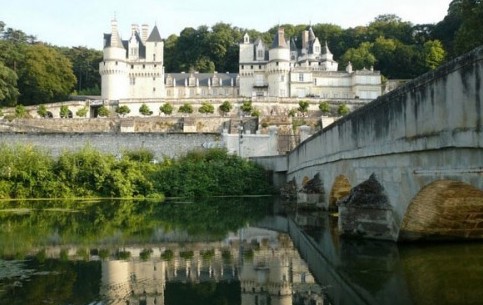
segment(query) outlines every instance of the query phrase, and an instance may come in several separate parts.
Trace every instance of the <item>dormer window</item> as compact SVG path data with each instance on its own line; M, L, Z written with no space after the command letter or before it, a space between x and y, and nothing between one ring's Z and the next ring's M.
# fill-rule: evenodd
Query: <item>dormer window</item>
M257 55L257 56L259 59L264 57L264 53L263 50L258 50Z
M315 46L315 53L320 53L320 47L319 46Z

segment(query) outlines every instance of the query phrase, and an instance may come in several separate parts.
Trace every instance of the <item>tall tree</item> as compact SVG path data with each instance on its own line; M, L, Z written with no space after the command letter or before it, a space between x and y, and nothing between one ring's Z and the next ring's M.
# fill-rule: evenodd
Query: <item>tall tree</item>
M19 89L21 93L19 100L23 105L29 105L62 100L67 98L76 83L76 79L72 71L72 66L70 61L62 54L53 48L42 44L37 44L28 47L25 51L25 60L19 73Z
M480 0L461 0L461 5L462 23L455 36L455 51L458 55L469 51L476 47L483 45L483 2Z
M17 99L19 95L19 92L17 88L17 75L14 71L7 67L0 61L0 105L9 106L15 106L17 102Z

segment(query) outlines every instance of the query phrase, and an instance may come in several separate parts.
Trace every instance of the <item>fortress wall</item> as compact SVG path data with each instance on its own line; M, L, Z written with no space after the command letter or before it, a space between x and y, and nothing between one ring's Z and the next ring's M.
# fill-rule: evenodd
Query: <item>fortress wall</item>
M54 156L58 156L62 151L69 150L78 150L87 145L89 145L103 152L118 155L127 150L134 150L142 148L148 149L154 153L157 160L162 160L165 156L170 157L175 157L183 155L190 150L201 149L209 143L220 142L222 137L218 134L206 133L0 133L0 145L6 144L11 145L32 145L50 151Z

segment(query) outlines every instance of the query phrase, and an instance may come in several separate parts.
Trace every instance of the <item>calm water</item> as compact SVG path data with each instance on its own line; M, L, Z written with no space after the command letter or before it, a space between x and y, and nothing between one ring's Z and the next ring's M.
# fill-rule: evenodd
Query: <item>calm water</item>
M158 305L209 304L297 305L348 304L483 304L483 244L396 245L391 243L339 239L336 226L337 219L325 213L292 210L288 211L268 198L251 198L247 199L221 199L202 202L135 202L131 201L33 202L0 202L0 304L154 304Z

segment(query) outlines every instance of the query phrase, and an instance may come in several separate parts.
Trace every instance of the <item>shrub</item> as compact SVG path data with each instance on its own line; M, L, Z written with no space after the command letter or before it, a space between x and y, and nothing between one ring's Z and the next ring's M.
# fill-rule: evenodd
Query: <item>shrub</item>
M224 101L219 107L220 111L224 114L229 113L232 109L233 108L232 104L228 101Z
M108 117L110 115L110 111L109 110L106 106L102 105L98 110L98 116L103 117Z
M179 107L179 112L182 113L191 114L193 112L193 108L191 104L187 103L183 104L183 105Z
M76 111L76 116L81 117L86 117L89 110L88 109L85 105L84 107Z
M249 113L253 110L252 103L251 101L247 100L245 102L244 100L240 108L244 113Z
M27 111L25 107L26 106L21 105L17 105L15 109L15 117L18 118L25 118L27 115Z
M161 106L160 107L160 111L166 115L171 115L173 111L173 107L170 103L166 103Z
M151 114L153 113L150 109L148 105L147 107L147 105L143 103L140 107L139 109L139 113L145 116L153 115Z
M47 115L47 110L46 106L42 104L43 105L39 105L37 109L37 114L41 117L45 118Z
M350 109L349 108L346 104L343 104L338 107L337 113L341 116L348 115L346 114L350 113Z
M116 109L116 113L117 113L122 116L124 117L125 115L130 113L131 112L130 108L126 105L123 105L121 106Z
M328 102L324 101L324 102L319 103L319 110L324 114L328 114L330 111L330 106Z
M69 109L67 105L62 105L60 108L59 114L61 118L68 118L69 116Z
M199 108L199 112L203 114L212 113L214 113L214 106L211 104L207 102L203 102L201 107Z
M251 116L258 117L262 114L261 113L259 109L255 109L251 112Z
M308 111L309 105L310 105L308 101L299 101L299 106L298 111L299 111L304 114Z

